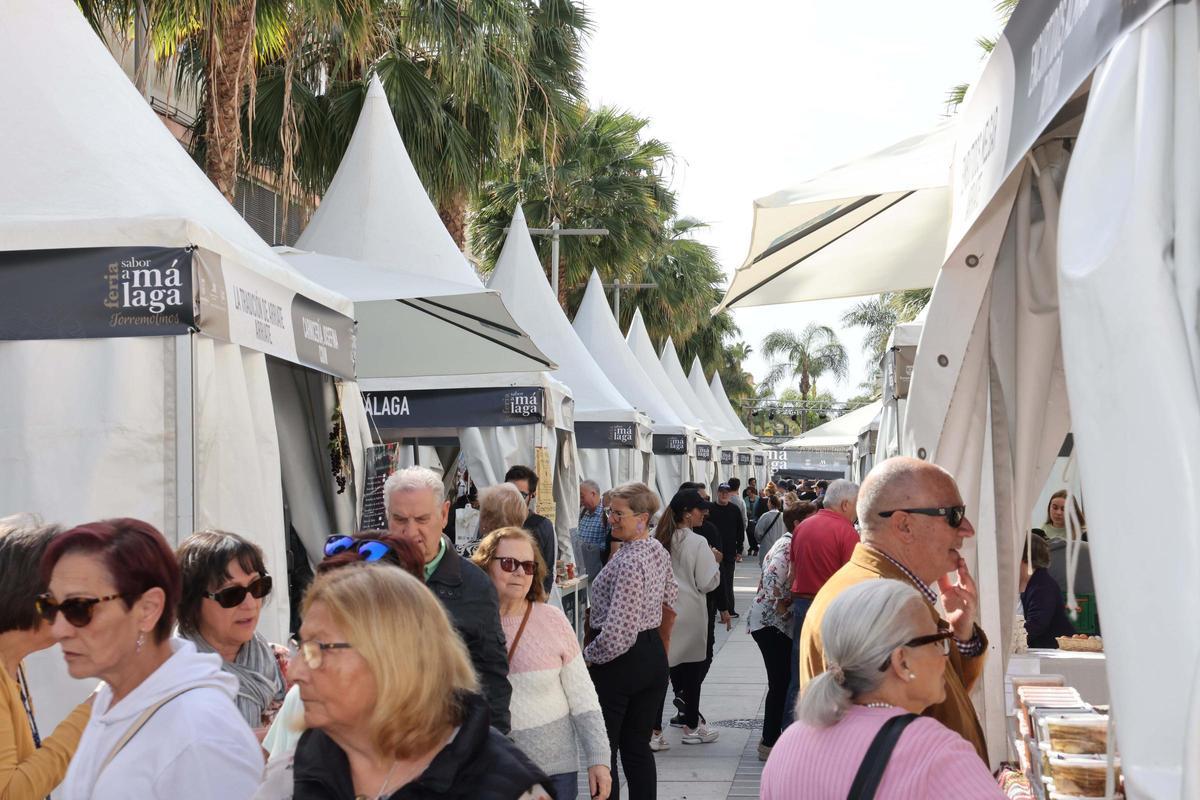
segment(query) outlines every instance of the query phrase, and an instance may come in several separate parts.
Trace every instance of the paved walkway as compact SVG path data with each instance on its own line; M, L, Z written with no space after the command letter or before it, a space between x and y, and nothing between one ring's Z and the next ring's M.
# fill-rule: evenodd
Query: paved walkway
M701 709L710 727L720 731L720 737L716 742L700 745L682 745L682 729L666 727L666 736L671 749L655 753L658 776L658 800L725 800L729 798L758 798L762 765L755 752L761 736L763 707L766 691L766 675L758 648L746 630L745 613L756 589L759 576L757 558L747 557L735 570L735 607L742 615L729 633L718 623L714 649L714 661L703 687ZM587 798L586 773L581 773L579 798ZM668 694L667 715L675 713ZM627 797L622 776L622 798Z

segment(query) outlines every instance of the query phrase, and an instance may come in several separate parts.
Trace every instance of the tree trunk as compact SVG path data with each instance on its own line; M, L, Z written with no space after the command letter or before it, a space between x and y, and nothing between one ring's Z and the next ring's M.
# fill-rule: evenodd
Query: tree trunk
M438 206L438 213L443 223L459 250L465 251L467 215L467 197L465 193L460 191Z
M149 39L149 19L145 0L137 0L134 27L134 83L137 90L144 98L148 97L147 88L150 44Z
M244 89L253 74L253 44L255 29L256 0L244 0L229 7L222 19L210 19L208 47L208 90L206 94L206 143L205 172L227 199L232 203L236 190L238 158L241 152L241 136L240 115Z

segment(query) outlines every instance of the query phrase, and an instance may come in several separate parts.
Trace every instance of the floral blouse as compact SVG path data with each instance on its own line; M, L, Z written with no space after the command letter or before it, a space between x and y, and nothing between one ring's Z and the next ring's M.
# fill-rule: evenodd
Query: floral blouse
M792 617L790 604L786 612L780 613L778 603L791 600L790 588L792 583L790 553L792 533L788 532L782 535L771 547L765 558L760 585L747 616L748 631L753 632L769 626L777 629L791 638L792 634Z
M640 632L658 628L662 621L662 608L664 604L674 609L678 595L678 587L673 574L670 555L653 536L624 543L597 576L590 590L590 625L601 632L584 650L585 660L591 664L608 663L631 648Z

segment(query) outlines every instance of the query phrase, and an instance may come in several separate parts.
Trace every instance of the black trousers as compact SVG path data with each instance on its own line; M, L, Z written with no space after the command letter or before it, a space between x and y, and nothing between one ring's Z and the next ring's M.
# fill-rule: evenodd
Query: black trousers
M763 744L772 748L780 736L785 706L791 675L790 659L792 650L792 639L773 626L768 625L759 630L753 631L751 635L760 650L767 673L768 689L765 702L763 732Z
M759 547L755 532L755 526L752 521L747 527L746 534L749 545L748 551L751 556L757 554Z
M660 706L664 697L668 676L667 657L657 629L641 631L630 650L608 663L592 665L589 669L599 699L612 753L612 800L620 800L620 790L617 771L618 752L627 779L629 800L656 800L657 773L653 754L649 747L651 732L661 721ZM660 721L654 720L658 712Z

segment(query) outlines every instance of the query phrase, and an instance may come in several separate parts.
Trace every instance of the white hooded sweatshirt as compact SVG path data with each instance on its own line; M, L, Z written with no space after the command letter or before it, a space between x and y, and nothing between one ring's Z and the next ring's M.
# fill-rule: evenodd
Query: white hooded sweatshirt
M222 670L219 655L197 653L193 643L174 637L169 642L174 655L111 710L112 688L102 684L94 702L93 711L57 796L69 800L249 800L262 780L264 763L260 747L234 703L238 679ZM104 769L100 768L120 739L148 708L182 689L195 687L164 704Z

